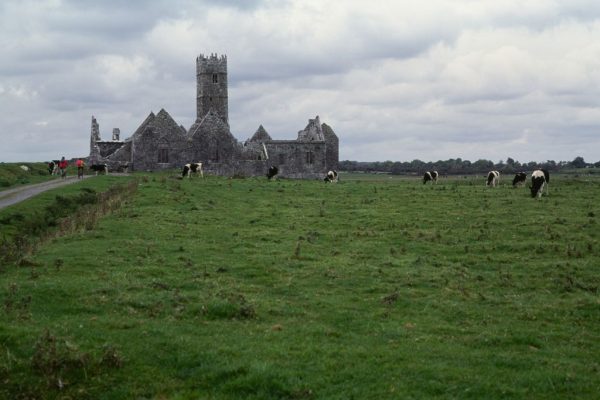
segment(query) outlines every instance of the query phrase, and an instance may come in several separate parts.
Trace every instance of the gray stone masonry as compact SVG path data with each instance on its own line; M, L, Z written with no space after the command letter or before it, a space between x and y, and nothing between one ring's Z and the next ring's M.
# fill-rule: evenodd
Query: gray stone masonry
M211 54L210 57L206 57L201 54L196 60L197 66L196 70L197 80L197 122L203 118L208 113L210 109L214 109L226 124L228 124L228 94L227 71L227 59L224 55L219 57L215 54Z
M270 166L278 166L279 176L291 178L322 178L330 169L337 169L339 158L339 139L330 126L321 123L318 116L310 120L304 130L299 131L297 140L273 140L262 125L246 142L239 142L231 133L228 122L227 57L212 54L207 57L200 55L197 59L197 118L188 131L180 125L162 108L156 115L152 111L130 137L124 141L119 141L120 133L117 127L113 132L113 141L101 141L98 121L92 116L89 163L108 163L110 171L127 167L132 171L151 171L178 168L189 162L202 162L206 173L227 176L254 176L265 175Z

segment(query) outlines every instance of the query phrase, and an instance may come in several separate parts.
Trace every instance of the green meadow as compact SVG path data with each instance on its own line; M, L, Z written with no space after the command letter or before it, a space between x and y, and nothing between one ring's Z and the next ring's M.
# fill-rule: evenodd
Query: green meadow
M49 175L47 163L36 162L34 163L0 163L0 190L8 187L34 183L40 183L55 178L55 177ZM27 167L27 171L21 168L21 166Z
M129 200L94 223L42 243L35 252L18 262L0 266L0 399L449 399L553 399L598 398L600 391L600 205L600 176L552 176L549 195L533 200L527 188L512 188L505 176L498 188L485 188L483 177L441 177L437 185L423 185L418 178L342 174L339 184L311 181L219 178L179 180L172 173L137 175L138 189ZM100 192L129 178L98 176L0 211L0 233L11 236L21 222L58 196L75 196L83 190Z

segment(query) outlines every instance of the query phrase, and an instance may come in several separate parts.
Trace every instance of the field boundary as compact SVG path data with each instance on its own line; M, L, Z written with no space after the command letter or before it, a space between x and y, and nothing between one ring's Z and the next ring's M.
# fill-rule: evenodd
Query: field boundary
M23 262L24 258L33 253L42 244L55 238L64 236L82 229L91 230L101 217L119 208L124 201L132 197L137 190L139 180L135 179L126 184L118 184L101 193L97 193L93 191L85 191L76 199L57 196L55 202L47 206L43 211L32 218L19 224L19 229L15 235L8 238L4 237L0 238L0 261L7 262ZM80 203L70 215L61 216L60 212L68 202Z
M0 191L0 209L13 205L51 189L78 182L81 181L74 176L63 179L58 178L53 180L40 183L27 185ZM84 179L91 177L89 176L84 176Z

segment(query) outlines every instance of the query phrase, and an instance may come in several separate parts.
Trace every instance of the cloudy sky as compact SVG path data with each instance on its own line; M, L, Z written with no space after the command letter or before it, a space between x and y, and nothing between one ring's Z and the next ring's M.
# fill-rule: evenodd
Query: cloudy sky
M113 127L120 127L122 137L128 137L151 111L167 110L176 121L188 128L195 120L195 59L198 54L227 54L229 78L229 119L232 132L241 142L251 136L261 123L274 139L293 139L316 114L340 136L340 160L375 161L446 160L450 158L531 161L569 161L580 155L588 162L600 161L600 2L596 0L371 0L248 0L208 1L188 0L130 1L64 0L1 0L0 5L0 161L44 161L64 155L69 158L88 155L91 115L98 119L102 139L110 139Z

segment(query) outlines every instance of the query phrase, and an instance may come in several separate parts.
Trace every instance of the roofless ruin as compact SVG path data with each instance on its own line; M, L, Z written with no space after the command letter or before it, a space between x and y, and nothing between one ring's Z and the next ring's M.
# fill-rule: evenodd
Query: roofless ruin
M237 140L230 131L228 116L228 80L226 55L213 54L206 56L201 54L196 60L197 93L196 100L197 118L188 131L180 125L162 108L156 115L152 111L131 136L124 140L120 140L120 131L116 127L113 131L112 140L104 141L100 138L99 125L92 115L89 163L107 163L111 170L128 167L129 171L153 171L180 167L188 162L203 162L205 172L227 176L256 176L265 174L270 166L278 166L280 176L292 178L309 178L322 177L328 170L337 169L339 154L339 141L332 128L320 121L318 116L310 120L304 130L299 131L296 140L273 140L261 124L251 138L242 143Z

